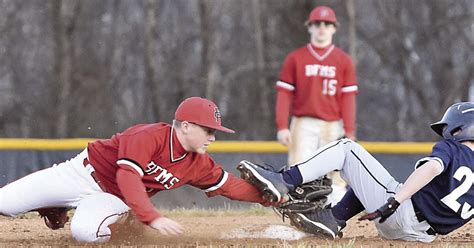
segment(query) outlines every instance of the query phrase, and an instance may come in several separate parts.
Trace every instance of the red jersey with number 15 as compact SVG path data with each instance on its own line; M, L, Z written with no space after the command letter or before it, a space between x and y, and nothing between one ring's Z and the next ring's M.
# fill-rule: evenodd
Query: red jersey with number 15
M342 95L346 93L357 93L358 89L356 79L356 73L350 56L340 49L333 45L323 50L318 50L309 43L306 46L296 49L287 56L282 69L279 80L276 85L278 90L283 90L293 95L293 101L290 110L292 115L297 116L307 116L330 121L340 120L342 116L341 103ZM322 54L318 53L322 51Z

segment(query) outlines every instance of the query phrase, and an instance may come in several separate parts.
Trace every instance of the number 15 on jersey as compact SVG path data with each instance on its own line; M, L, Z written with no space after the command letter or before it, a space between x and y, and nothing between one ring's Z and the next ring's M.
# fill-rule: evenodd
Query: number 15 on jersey
M337 90L336 86L337 84L337 80L333 79L324 79L323 82L322 94L324 95L328 95L333 96L336 94Z

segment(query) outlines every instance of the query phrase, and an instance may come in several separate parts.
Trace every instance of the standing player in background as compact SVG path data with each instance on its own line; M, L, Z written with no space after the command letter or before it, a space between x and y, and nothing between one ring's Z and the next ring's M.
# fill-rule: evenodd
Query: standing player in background
M76 208L71 224L71 231L76 240L86 242L104 242L109 240L111 233L109 226L123 219L131 209L139 220L165 235L183 233L183 227L178 223L161 215L148 198L161 191L173 189L189 184L202 190L209 197L220 195L236 200L261 203L267 205L257 188L241 179L237 178L223 170L207 153L208 146L215 141L215 130L231 133L235 131L221 126L221 116L218 108L212 101L197 97L192 97L183 101L176 110L174 124L159 123L135 125L109 139L100 140L90 143L86 149L70 160L31 174L0 188L0 214L13 217L29 211L36 210L43 216L48 227L52 229L62 228L67 220L67 211L71 208Z
M474 102L463 102L452 105L446 112L441 120L430 126L436 133L444 138L434 145L431 155L417 161L414 171L403 184L396 181L377 160L358 144L350 139L342 139L329 144L315 152L311 158L301 162L282 174L263 169L247 161L242 161L238 168L248 180L253 181L262 191L267 192L266 198L273 197L275 201L280 201L281 197L296 186L312 181L332 170L339 169L343 177L351 187L340 202L331 209L320 209L310 212L289 214L293 224L302 230L332 238L338 236L348 220L365 209L368 213L358 220L379 220L374 223L380 235L387 239L399 239L413 241L432 242L438 234L445 235L459 228L470 221L474 214Z
M343 137L355 140L356 96L358 90L355 69L350 56L331 42L339 24L334 11L330 7L320 6L312 10L305 24L310 35L310 43L291 52L285 59L279 79L276 84L277 91L276 110L277 138L279 142L289 148L288 162L290 166L311 156L316 149ZM328 202L334 204L341 199L346 191L346 184L340 177L338 172L332 172L329 176L333 181L333 193L329 195ZM292 114L290 130L288 128L288 119Z

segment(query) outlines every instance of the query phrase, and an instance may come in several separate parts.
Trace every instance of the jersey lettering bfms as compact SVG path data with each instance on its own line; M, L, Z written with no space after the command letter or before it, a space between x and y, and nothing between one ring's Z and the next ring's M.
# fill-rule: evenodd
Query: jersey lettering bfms
M357 93L358 89L356 78L356 73L350 57L345 52L333 45L325 49L317 49L309 43L305 46L297 49L290 53L285 60L279 79L276 84L277 89L292 94L292 99L291 114L298 117L307 116L328 121L335 121L342 119L342 95L348 93ZM277 123L279 129L283 128L287 125L288 117L283 111L277 111Z
M442 140L435 145L430 157L424 158L417 162L416 167L422 166L423 163L429 160L435 160L443 165L444 171L419 191L412 196L412 200L422 213L436 233L447 234L468 222L474 217L474 152L468 147L455 141L447 140Z
M186 152L177 138L174 128L165 123L156 123L154 124L142 124L131 127L121 133L116 134L110 139L96 141L88 145L88 159L95 170L96 176L108 192L124 200L132 209L140 220L146 223L150 222L157 218L159 214L146 196L151 196L162 190L169 190L188 184L203 190L209 196L222 195L232 199L263 203L261 193L253 186L223 170L207 153L203 154L192 152ZM121 168L130 171L135 178L128 181L131 185L120 185L117 181L118 172ZM124 192L129 187L138 188L142 187L147 193L137 199L136 194L127 196Z

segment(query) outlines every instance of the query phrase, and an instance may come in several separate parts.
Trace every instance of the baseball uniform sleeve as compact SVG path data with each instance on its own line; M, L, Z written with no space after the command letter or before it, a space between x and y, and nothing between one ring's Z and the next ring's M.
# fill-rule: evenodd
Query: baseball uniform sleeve
M144 174L144 170L150 161L157 148L157 142L153 139L154 136L146 131L140 131L135 133L127 135L123 135L120 140L117 164L120 166L127 166L134 169L142 178Z
M140 175L132 167L124 166L117 170L116 178L118 186L124 197L126 203L132 210L140 221L146 224L148 224L161 216L150 200L146 192L144 184L142 183Z
M432 154L428 157L423 158L417 161L415 165L415 169L418 168L428 161L433 160L434 160L440 164L440 166L441 172L445 171L447 166L448 166L453 158L452 157L453 152L450 150L454 148L452 148L451 145L445 140L443 140L435 144L432 150Z
M194 167L194 174L189 183L189 184L202 190L207 193L216 190L222 186L226 182L228 178L228 173L222 169L222 167L216 164L216 163L207 153L198 157L192 166Z
M284 62L282 70L280 74L280 78L276 84L277 94L275 110L275 115L277 127L278 130L284 129L288 129L288 122L290 114L290 107L292 103L295 88L296 76L296 62L293 55L291 54L287 56Z
M283 65L282 69L280 73L279 79L276 84L277 89L280 90L285 90L291 92L295 90L296 74L296 61L294 56L291 52L286 58Z
M261 192L254 186L243 180L239 178L237 178L233 175L229 173L228 178L225 183L221 187L214 191L206 192L209 198L210 197L218 195L221 195L233 200L234 200L259 203L267 207L270 203L263 200Z
M348 56L345 57L344 78L342 93L357 93L358 89L357 87L356 70L351 58Z
M261 203L263 205L268 204L262 198L261 193L252 185L238 178L222 169L222 167L218 165L208 156L207 163L200 163L200 167L197 172L194 179L190 184L195 187L199 188L205 192L208 197L212 197L217 195L221 195L233 200Z
M342 108L341 113L345 131L346 135L355 136L355 131L356 127L355 123L356 119L356 94L358 93L358 89L356 77L356 72L351 58L348 55L345 60L344 79L344 84L342 88L342 98L341 102Z
M277 91L277 96L275 110L275 117L277 128L278 130L287 129L288 127L288 122L290 114L290 106L293 98L293 94L289 92L281 90Z
M356 95L354 94L343 94L342 97L342 116L344 128L346 135L355 136L355 131L356 127L355 123L356 119Z

